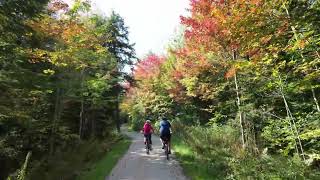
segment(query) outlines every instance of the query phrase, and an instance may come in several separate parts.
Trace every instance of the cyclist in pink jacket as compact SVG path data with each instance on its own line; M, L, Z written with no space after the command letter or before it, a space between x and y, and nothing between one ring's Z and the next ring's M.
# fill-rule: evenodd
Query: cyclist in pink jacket
M144 135L145 139L144 137L144 142L146 145L146 139L148 138L151 146L152 144L151 135L154 129L153 128L151 124L151 121L149 120L147 120L144 125L142 130L141 131Z

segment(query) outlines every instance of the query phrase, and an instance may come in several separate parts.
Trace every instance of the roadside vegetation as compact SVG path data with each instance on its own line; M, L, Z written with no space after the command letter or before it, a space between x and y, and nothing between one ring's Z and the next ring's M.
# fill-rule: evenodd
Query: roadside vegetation
M127 144L127 140L120 139L116 132L120 130L119 105L125 89L120 84L126 80L130 80L128 73L123 70L125 66L130 68L135 58L135 52L132 45L128 39L128 29L120 16L114 12L107 16L91 11L91 5L90 1L75 0L71 7L62 0L7 0L0 2L0 179L74 179L80 175L83 168L91 168L89 165L104 157L107 152L119 143ZM113 165L115 160L105 159L106 168ZM124 149L124 145L119 149L113 149L117 152Z
M124 137L124 139L122 139L110 147L109 153L108 150L104 155L96 156L100 158L96 162L91 164L91 168L90 168L86 171L82 171L79 180L87 180L91 179L98 180L105 180L105 178L109 175L111 171L117 163L120 158L126 153L131 143L130 139L128 137ZM97 154L99 153L95 153L95 155Z
M181 16L181 24L185 31L171 43L165 55L151 54L140 60L134 71L134 78L136 82L131 85L121 106L123 112L127 113L133 130L139 128L147 117L156 123L161 116L168 116L174 126L175 146L176 152L187 174L196 179L256 179L319 179L320 157L320 108L319 104L320 84L320 23L320 2L311 0L267 0L195 0L190 2L190 16Z
M106 176L110 173L112 169L116 164L118 160L127 150L130 144L130 140L126 137L119 136L114 134L113 137L105 140L88 141L70 148L67 150L56 153L53 157L42 161L37 162L33 162L29 178L35 180L39 180L43 179L54 180L58 179L73 180L78 179L80 180L85 179L89 179L104 180Z

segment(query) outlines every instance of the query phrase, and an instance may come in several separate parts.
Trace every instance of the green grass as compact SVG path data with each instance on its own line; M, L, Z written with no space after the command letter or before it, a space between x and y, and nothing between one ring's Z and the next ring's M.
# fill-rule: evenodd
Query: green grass
M128 126L128 130L127 128L128 132L133 132L134 131L132 127L133 126Z
M123 139L125 140L120 141L112 147L112 150L104 155L101 160L96 163L92 165L92 167L89 171L85 172L84 171L79 179L80 180L104 180L105 178L111 171L118 161L125 153L128 149L128 148L131 143L131 141L127 138Z
M57 153L53 156L43 160L39 161L35 161L31 164L31 168L29 174L28 179L37 180L58 180L56 179L71 180L80 179L93 180L104 179L112 169L117 162L120 157L126 152L130 144L130 138L116 135L113 136L101 141L96 140L86 141L82 141L79 145L71 146L66 150Z
M220 176L220 178L208 169L208 164L204 162L198 160L196 155L192 149L182 141L179 137L175 136L174 138L173 136L173 148L176 156L182 167L185 174L193 180L205 180L218 179L222 179Z

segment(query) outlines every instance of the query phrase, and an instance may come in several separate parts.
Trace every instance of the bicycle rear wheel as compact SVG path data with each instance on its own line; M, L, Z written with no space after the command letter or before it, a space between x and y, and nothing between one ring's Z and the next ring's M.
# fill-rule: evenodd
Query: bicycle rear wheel
M165 151L166 159L169 160L169 152L168 145L169 144L165 143Z
M151 149L150 139L148 138L146 138L146 153L149 154Z
M150 145L148 141L147 139L146 145L145 149L146 147L146 154L149 154L150 149Z

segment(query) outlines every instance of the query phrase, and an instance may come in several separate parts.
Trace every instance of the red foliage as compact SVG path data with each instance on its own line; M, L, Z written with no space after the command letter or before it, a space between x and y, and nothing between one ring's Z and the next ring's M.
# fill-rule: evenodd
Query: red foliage
M179 80L183 78L183 75L180 71L176 70L172 72L172 76L174 80Z
M176 80L173 82L175 82L175 86L169 89L168 88L168 92L171 98L172 97L176 102L180 103L178 102L184 102L187 98L185 87L178 81Z
M260 54L262 54L260 46L264 46L269 44L272 37L283 32L287 27L286 23L278 29L262 37L259 33L259 29L267 25L265 19L269 14L268 8L264 9L264 4L262 0L232 0L228 1L220 0L190 0L190 6L191 17L180 17L181 23L186 26L186 30L184 34L185 38L185 46L181 49L177 50L175 53L179 58L178 67L184 76L196 76L199 71L215 68L215 64L211 64L207 59L206 54L213 54L230 60L233 52L246 55L252 60L259 59ZM230 69L225 77L228 78L232 77L236 71L236 69ZM224 62L221 62L220 67L227 67ZM252 42L258 42L258 45L252 46ZM251 22L250 26L246 25Z
M155 55L149 55L144 59L139 62L136 66L136 68L134 71L134 75L135 79L144 79L153 77L157 76L160 72L160 67L165 60L165 59L166 58Z
M260 29L259 24L260 21L264 22L260 15L264 13L262 6L264 1L260 0L232 0L228 1L220 0L190 0L190 7L191 17L180 17L182 24L186 26L185 36L187 48L204 52L211 52L218 53L225 52L230 53L233 51L239 51L244 39L249 41L250 39L255 37L255 32L248 31L245 24L251 21L257 21L256 25L257 25L256 29Z

